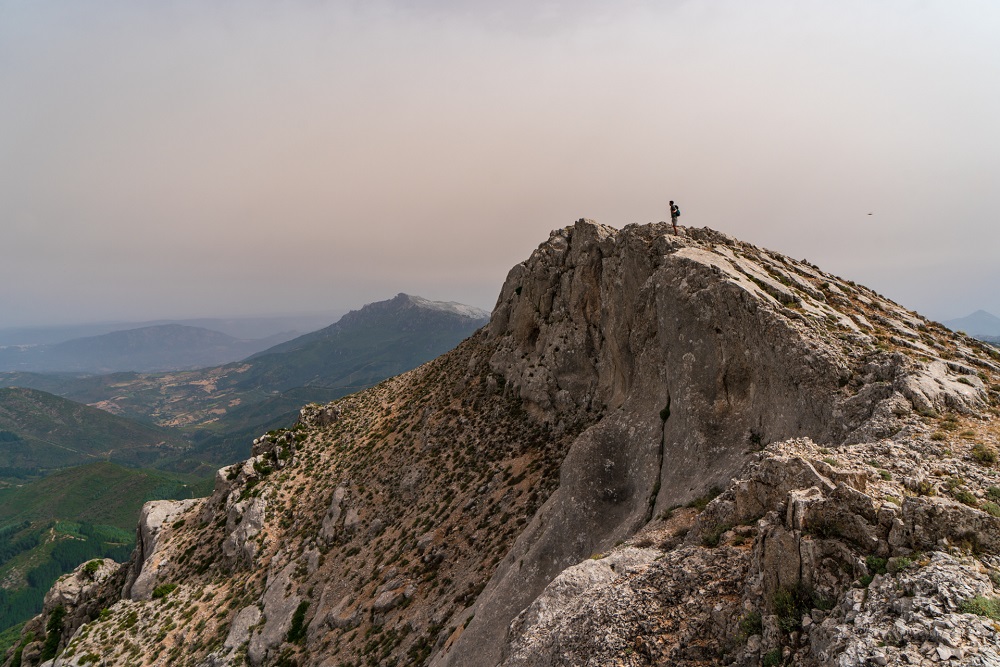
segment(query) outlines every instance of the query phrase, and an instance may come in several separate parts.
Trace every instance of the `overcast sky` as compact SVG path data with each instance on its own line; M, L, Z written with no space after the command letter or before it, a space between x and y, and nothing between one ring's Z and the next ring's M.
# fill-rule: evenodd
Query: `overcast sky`
M863 283L934 319L950 319L981 308L1000 314L1000 2L898 0L718 0L639 2L284 1L0 0L0 326L318 311L352 307L405 292L492 308L506 273L554 229L586 216L614 226L665 219L668 199L678 200L686 225L712 227Z

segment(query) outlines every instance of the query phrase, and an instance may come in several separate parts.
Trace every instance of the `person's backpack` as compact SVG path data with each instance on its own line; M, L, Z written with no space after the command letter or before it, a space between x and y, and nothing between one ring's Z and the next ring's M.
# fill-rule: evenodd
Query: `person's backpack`
M681 213L679 208L680 207L675 205L674 214L675 217L680 217Z

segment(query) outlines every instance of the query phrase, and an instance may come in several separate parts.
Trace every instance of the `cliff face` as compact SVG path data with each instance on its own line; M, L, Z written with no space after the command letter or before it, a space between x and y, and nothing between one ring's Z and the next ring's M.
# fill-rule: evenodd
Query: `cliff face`
M858 286L823 273L814 267L704 229L675 236L665 224L614 229L584 220L553 235L508 275L489 325L453 351L410 373L326 406L306 406L298 427L255 440L252 459L220 471L214 496L190 505L146 508L137 553L119 576L125 587L102 600L109 612L89 622L79 614L62 630L65 665L96 655L107 664L274 665L400 664L479 665L643 664L857 664L882 649L852 629L859 618L904 650L924 632L919 610L942 605L965 635L933 644L980 655L990 641L962 605L994 595L989 575L1000 546L1000 520L992 516L999 356ZM895 585L917 591L956 589L947 602L911 594L909 635L892 625ZM869 598L851 588L869 576ZM44 635L45 614L28 629ZM885 563L897 559L892 582Z
M486 332L496 347L489 365L517 389L529 412L541 420L556 421L564 410L588 410L603 418L575 441L562 466L559 488L522 534L476 604L475 617L453 649L439 656L441 664L475 664L477 657L496 663L510 622L559 571L630 536L666 508L686 502L735 475L754 448L801 435L832 444L898 429L887 417L912 399L925 410L954 408L965 412L986 404L984 389L962 384L938 362L919 369L905 356L870 354L880 329L868 319L881 318L888 333L916 338L923 321L874 295L846 296L855 289L805 263L760 250L709 230L691 230L682 238L671 235L666 225L634 226L621 231L585 222L555 233L530 259L510 272ZM864 358L878 359L874 377ZM865 303L880 304L874 317Z

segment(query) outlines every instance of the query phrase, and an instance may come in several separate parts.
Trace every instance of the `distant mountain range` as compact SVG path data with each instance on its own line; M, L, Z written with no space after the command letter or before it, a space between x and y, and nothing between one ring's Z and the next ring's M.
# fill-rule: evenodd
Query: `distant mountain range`
M393 299L374 303L347 314L331 326L296 338L254 355L246 360L252 367L234 378L234 385L245 389L260 388L275 392L305 386L356 390L385 378L405 371L448 350L488 321L489 313L462 304L438 302L400 293Z
M241 340L217 331L178 324L166 324L108 333L96 336L77 339L50 345L0 347L0 371L24 371L48 373L108 373L125 371L148 372L190 369L222 364L241 359L296 337L299 332L283 332L263 339Z
M436 302L401 293L390 300L374 303L349 313L333 325L280 344L238 362L187 371L160 373L120 373L87 377L30 373L0 373L0 385L33 387L134 420L182 430L195 444L185 460L174 463L174 469L191 472L208 460L215 466L244 457L251 438L274 427L290 425L305 402L333 400L415 367L452 348L488 321L487 312L457 303Z
M223 333L238 339L249 340L266 338L286 331L308 332L316 330L336 321L345 314L346 310L333 310L324 313L278 316L267 316L232 318L207 318L129 322L108 322L77 325L68 325L0 328L0 346L19 345L51 345L79 338L92 337L120 331L172 324L202 328Z
M181 398L168 389L165 393L173 403L163 408L181 411L188 405L196 409L178 416L198 426L197 439L192 456L221 463L237 460L245 453L248 442L261 432L293 424L303 404L329 401L373 385L386 378L405 372L448 351L487 322L489 313L466 306L432 301L400 293L393 299L374 303L349 313L333 325L282 344L239 363L202 371L207 376L202 380L188 380L197 383L210 379L212 390Z
M977 310L976 312L964 317L943 322L946 326L954 331L960 331L974 337L993 342L1000 340L1000 318L983 310Z

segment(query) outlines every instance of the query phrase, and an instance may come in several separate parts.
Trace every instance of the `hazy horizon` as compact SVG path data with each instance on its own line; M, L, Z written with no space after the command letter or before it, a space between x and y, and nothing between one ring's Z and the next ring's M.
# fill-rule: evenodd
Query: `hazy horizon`
M1000 315L1000 228L993 219L1000 208L999 51L1000 6L987 2L820 2L796 0L693 2L516 2L494 7L449 0L316 3L111 1L80 4L0 1L0 188L0 327L249 316L352 309L402 292L491 309L507 272L556 229L584 216L616 227L665 219L668 199L679 201L684 226L708 226L855 280L935 320L953 319L981 309Z
M246 313L238 315L230 315L223 313L216 315L189 316L185 315L175 316L158 316L149 318L131 319L114 318L101 320L43 321L21 325L0 326L0 331L18 329L25 329L70 328L82 326L117 325L136 325L145 326L168 322L195 322L201 320L245 320L320 317L324 316L341 317L351 310L356 310L366 304L344 308L333 308L311 311Z

